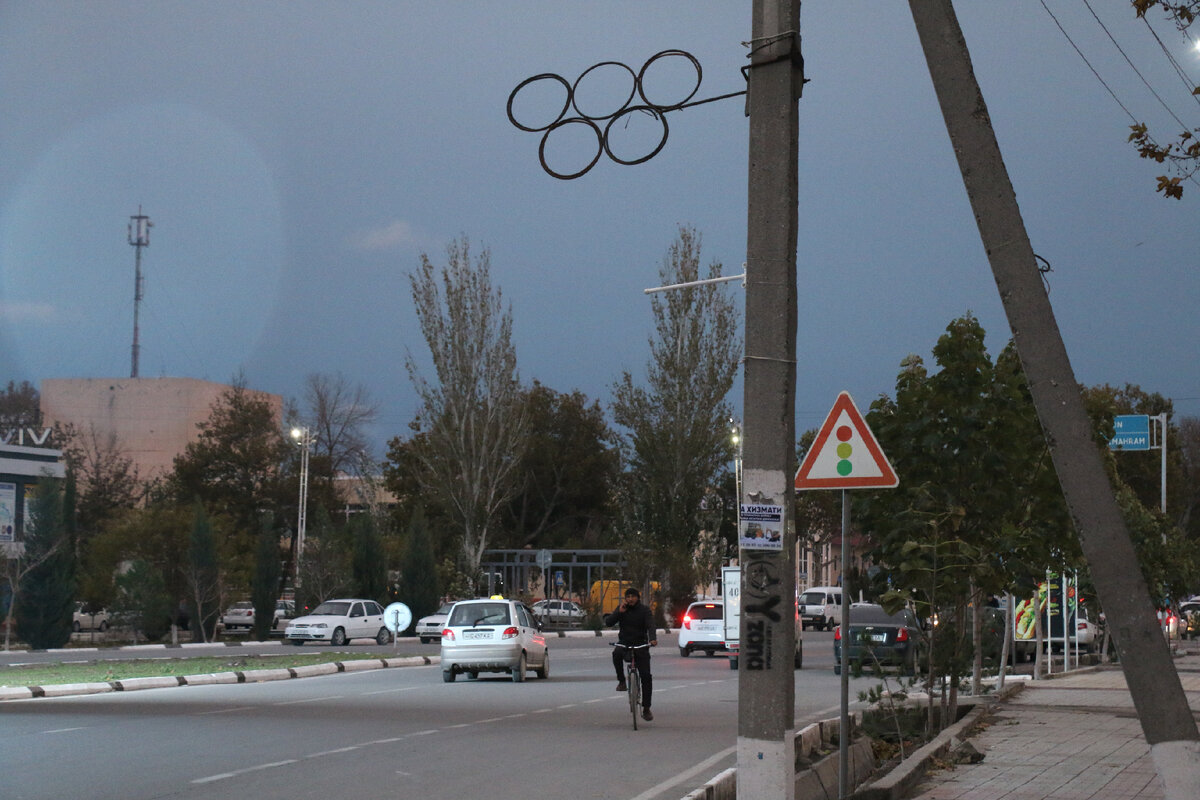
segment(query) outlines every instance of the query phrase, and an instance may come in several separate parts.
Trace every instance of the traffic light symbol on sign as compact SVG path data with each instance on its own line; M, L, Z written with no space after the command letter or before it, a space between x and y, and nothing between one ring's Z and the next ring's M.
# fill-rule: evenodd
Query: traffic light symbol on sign
M851 427L847 425L842 425L837 427L836 436L839 443L836 448L836 453L839 460L836 467L837 473L843 477L849 477L853 471L853 463L849 460L854 448L849 442L853 432Z
M796 475L795 487L802 490L825 489L890 488L898 486L898 478L848 393L842 391L830 413L818 432Z

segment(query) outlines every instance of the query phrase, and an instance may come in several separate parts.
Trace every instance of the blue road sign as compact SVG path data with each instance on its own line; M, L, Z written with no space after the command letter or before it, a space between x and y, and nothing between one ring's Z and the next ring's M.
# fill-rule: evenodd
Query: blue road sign
M1150 424L1148 415L1119 415L1114 417L1114 435L1108 445L1110 450L1120 450L1133 451L1150 449Z

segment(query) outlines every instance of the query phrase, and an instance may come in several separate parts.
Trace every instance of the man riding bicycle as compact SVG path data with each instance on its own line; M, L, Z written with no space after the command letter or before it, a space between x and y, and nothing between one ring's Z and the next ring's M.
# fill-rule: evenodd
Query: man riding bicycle
M627 691L623 669L626 652L624 648L648 644L652 647L657 645L656 632L651 609L640 602L640 592L633 587L624 592L624 602L613 612L603 617L606 626L618 626L618 643L621 647L614 648L613 662L618 678L617 692ZM651 705L652 680L649 649L643 647L631 651L641 680L642 718L648 721L652 720Z

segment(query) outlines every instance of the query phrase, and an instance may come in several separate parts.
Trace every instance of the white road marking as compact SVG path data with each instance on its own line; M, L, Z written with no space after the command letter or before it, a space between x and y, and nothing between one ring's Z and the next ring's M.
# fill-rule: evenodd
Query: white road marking
M349 746L313 753L303 757L309 759L322 757L324 756L349 752L359 749L358 745Z
M309 698L291 701L283 701L272 704L278 706L284 706L328 701L333 700L339 700L344 698L344 696L327 696L325 697Z
M249 711L256 710L256 707L250 706L246 706L242 707L236 707L212 711L200 712L194 715L199 716L232 713L242 711Z
M43 731L43 733L47 734L51 734L68 732L80 730L84 730L85 729L84 725L79 727L74 727L58 729L55 729Z
M250 773L287 765L297 763L297 759L287 759L285 760L258 765L226 773L209 776L191 781L194 784L202 784L231 778Z

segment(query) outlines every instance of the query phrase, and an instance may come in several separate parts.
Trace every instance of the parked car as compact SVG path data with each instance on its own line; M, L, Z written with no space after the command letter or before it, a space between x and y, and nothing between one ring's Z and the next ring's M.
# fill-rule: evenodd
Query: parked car
M454 604L441 637L441 660L443 680L449 684L461 673L474 679L482 672L502 672L510 674L514 682L524 682L528 668L534 670L539 678L549 678L549 659L548 648L530 609L520 602L496 596L486 599L463 600Z
M723 619L724 604L719 601L701 601L690 604L684 614L678 634L679 653L681 657L688 657L692 651L704 651L707 656L713 656L716 652L725 650Z
M799 597L799 609L802 628L813 627L819 630L829 630L841 622L841 610L842 596L840 587L824 586L807 588Z
M533 604L531 610L537 621L546 624L576 626L581 626L586 612L575 602L564 600L542 600Z
M225 611L222 617L222 625L227 633L251 632L255 623L255 611L252 601L239 601ZM279 598L276 602L274 614L269 632L273 634L282 634L287 624L295 615L294 601Z
M253 627L254 613L253 603L249 601L240 601L227 608L222 616L222 625L227 633L234 633L240 631L248 631Z
M1180 604L1179 610L1180 614L1180 621L1179 625L1180 633L1183 638L1195 638L1200 635L1200 596L1194 596Z
M72 631L77 632L85 630L94 630L104 633L109 627L109 613L103 609L93 612L85 612L85 602L76 602L73 614Z
M1179 617L1168 605L1157 609L1157 616L1159 623L1161 629L1168 640L1173 640L1179 638Z
M390 634L384 623L384 609L375 601L363 599L337 599L326 601L317 606L310 614L294 619L286 626L285 639L295 645L302 645L307 641L326 642L334 646L340 647L357 638L372 638L381 646L390 642Z
M848 623L836 627L834 635L834 673L840 675L842 646L846 646L851 664L882 665L896 665L903 674L914 675L925 638L915 614L911 610L903 609L890 615L878 604L856 603L850 606Z
M435 613L421 618L416 622L415 633L423 644L431 643L440 639L442 631L454 602L448 602L441 605Z

